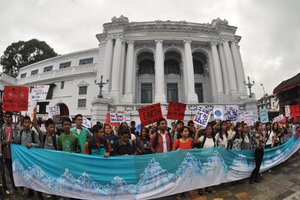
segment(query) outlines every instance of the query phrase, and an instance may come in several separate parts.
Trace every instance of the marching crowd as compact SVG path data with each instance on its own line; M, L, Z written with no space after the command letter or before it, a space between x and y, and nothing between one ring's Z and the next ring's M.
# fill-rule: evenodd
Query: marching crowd
M255 167L249 179L250 183L259 182L259 171L263 158L264 148L271 148L283 144L296 133L299 134L300 130L299 124L287 121L285 124L277 123L268 123L264 124L257 122L252 126L248 126L246 123L238 122L234 125L232 121L213 121L208 123L206 127L195 126L192 120L185 126L183 121L172 122L171 127L168 127L167 120L163 118L158 120L156 124L147 127L143 127L138 132L133 120L129 125L125 122L116 127L107 124L103 124L99 122L90 129L83 127L82 124L83 117L80 113L75 116L75 126L72 128L72 121L68 118L62 119L60 128L58 128L56 123L50 118L44 122L45 130L42 130L40 121L36 116L36 110L34 110L33 119L28 116L21 117L18 123L13 123L12 116L12 112L5 112L1 124L0 134L1 152L2 157L0 162L2 179L2 188L7 194L18 191L14 184L12 169L12 164L10 144L14 143L23 145L29 148L35 147L77 153L90 154L102 157L136 155L167 152L181 149L204 148L220 146L228 149L239 150L254 150L255 156ZM13 191L8 190L4 171L11 180ZM212 188L207 188L197 191L201 195L205 192L213 192ZM34 196L34 190L28 189L27 198ZM43 199L42 193L37 192L38 198ZM176 197L180 200L180 194Z

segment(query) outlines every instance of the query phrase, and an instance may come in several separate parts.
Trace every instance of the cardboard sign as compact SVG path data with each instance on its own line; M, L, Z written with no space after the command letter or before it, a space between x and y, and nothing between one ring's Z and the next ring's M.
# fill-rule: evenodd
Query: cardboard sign
M214 119L219 120L223 120L224 118L224 111L225 107L223 106L215 106L214 105L213 112Z
M82 125L87 128L92 128L92 124L90 120L89 120L85 117L81 118L83 119Z
M4 86L3 103L3 111L27 111L28 109L28 104L29 88L24 86Z
M60 115L60 107L56 105L56 106L49 107L49 111L53 114L51 115Z
M284 118L283 114L282 114L278 116L273 119L273 122L279 122L283 120L284 120Z
M124 111L118 111L114 112L111 112L110 115L110 122L114 123L117 122L119 123L126 122L126 116Z
M181 103L177 102L169 102L168 107L167 119L182 120L184 119L184 116L186 108L186 104Z
M287 105L285 107L285 115L286 117L290 117L290 107L291 106Z
M236 121L238 120L238 106L236 105L230 105L226 106L226 118L227 120Z
M291 105L289 106L290 108L290 117L295 118L297 118L300 114L299 105Z
M110 122L110 113L107 113L106 115L105 124L108 124L112 126L119 126L119 123L117 122L113 122L115 123Z
M253 114L252 111L247 111L242 113L241 112L240 117L241 121L243 121L249 126L253 126L255 122L253 118Z
M195 116L194 121L196 123L200 125L202 129L206 127L209 120L210 114L211 116L212 109L211 107L207 107L201 106L198 110Z
M267 109L264 108L259 110L260 120L262 123L266 123L269 122L269 118Z
M39 86L34 86L34 87L31 91L31 100L46 100L47 94L50 86L48 85L41 85Z
M154 104L140 108L138 111L140 119L142 126L144 126L157 122L157 120L163 117L160 103L155 103L157 104Z

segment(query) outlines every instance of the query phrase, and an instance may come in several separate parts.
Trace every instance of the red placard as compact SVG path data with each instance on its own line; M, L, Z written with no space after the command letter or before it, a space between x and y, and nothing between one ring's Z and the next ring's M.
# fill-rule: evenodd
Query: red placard
M160 103L155 103L157 104L154 104L140 108L138 111L140 119L142 126L144 126L157 122L157 120L163 117Z
M290 105L290 117L297 118L299 115L300 117L300 114L299 105Z
M27 111L28 109L28 104L29 88L24 86L4 86L3 105L3 110L6 111Z
M117 122L111 122L110 119L110 113L107 113L106 115L105 124L108 124L112 126L118 126L121 125Z
M167 117L169 119L179 120L183 120L184 118L185 111L186 109L186 104L181 103L177 102L169 102L168 106L168 110Z

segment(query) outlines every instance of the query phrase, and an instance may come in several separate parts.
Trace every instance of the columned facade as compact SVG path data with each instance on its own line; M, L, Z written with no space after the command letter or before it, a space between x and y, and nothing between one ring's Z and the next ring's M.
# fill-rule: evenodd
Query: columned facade
M182 24L175 22L149 22L144 32L144 22L132 24L131 25L126 17L121 16L120 18L113 18L111 23L104 24L104 33L97 35L99 42L106 41L105 52L99 52L104 58L103 65L98 67L103 68L97 72L104 76L104 80L109 79L109 83L103 89L105 96L111 100L112 104L119 104L152 103L159 102L163 104L172 101L180 101L188 104L207 103L230 103L239 102L238 97L245 97L246 92L244 84L245 77L238 44L241 37L234 35L236 28L229 26L227 20L213 20L206 32L202 32L202 24L187 23L195 32L188 33L190 29L181 29ZM178 31L174 31L173 25ZM186 32L189 36L184 36ZM161 26L162 23L167 26Z

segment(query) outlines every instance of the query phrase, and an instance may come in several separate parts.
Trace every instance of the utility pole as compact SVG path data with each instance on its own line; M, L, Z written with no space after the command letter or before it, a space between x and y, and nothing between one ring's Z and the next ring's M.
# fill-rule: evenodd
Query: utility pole
M252 98L253 96L253 94L251 89L254 85L255 83L253 80L251 84L250 79L250 78L248 75L247 80L248 78L248 82L247 84L244 80L244 84L248 87L249 91L249 97Z

